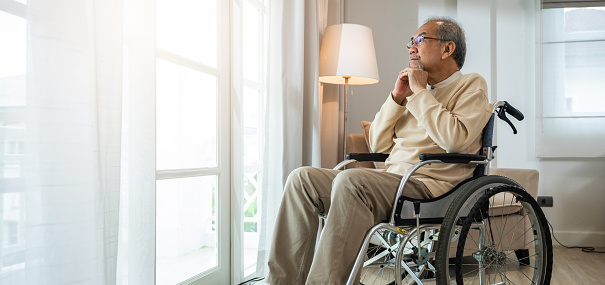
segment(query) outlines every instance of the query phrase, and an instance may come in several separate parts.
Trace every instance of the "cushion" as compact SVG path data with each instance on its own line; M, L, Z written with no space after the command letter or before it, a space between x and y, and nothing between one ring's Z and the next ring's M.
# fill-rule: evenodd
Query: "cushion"
M361 121L361 124L366 144L369 150L371 150L369 140L369 132L371 124L371 122L369 121Z
M509 195L505 195L505 193L498 193L491 198L492 207L489 210L489 216L498 216L507 215L519 212L522 208L521 204L513 200L515 196Z
M370 127L372 122L368 121L361 121L361 124L365 141L367 145L368 150L372 151L370 147L369 139L369 135ZM387 169L387 168L384 162L374 162L374 165L376 169Z
M494 168L490 168L490 175L501 175L512 179L519 183L530 195L536 198L539 178L539 174L538 170L528 169ZM522 206L518 203L512 201L513 197L509 195L505 198L502 192L493 197L494 199L494 205L490 210L490 215L492 216L505 215L515 213L521 210Z
M495 168L490 168L490 175L499 175L507 177L514 180L522 186L531 196L535 198L537 197L539 180L539 172L534 169L505 168L497 168L493 167Z

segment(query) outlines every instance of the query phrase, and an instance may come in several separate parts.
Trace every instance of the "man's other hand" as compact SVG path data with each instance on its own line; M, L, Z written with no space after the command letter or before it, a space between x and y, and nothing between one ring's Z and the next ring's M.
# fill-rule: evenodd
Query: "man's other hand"
M402 71L408 79L409 83L409 87L414 95L423 90L426 89L428 78L428 72L422 69L411 67L406 68Z
M400 71L393 90L392 93L393 100L402 106L406 97L410 96L419 92L426 88L428 77L428 72L418 68L409 67L401 71Z

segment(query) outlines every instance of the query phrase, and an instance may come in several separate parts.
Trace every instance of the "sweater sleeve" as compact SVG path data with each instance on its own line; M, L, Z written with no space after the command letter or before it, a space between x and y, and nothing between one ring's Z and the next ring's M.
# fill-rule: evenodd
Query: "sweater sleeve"
M448 153L457 152L461 152L468 148L474 140L478 137L488 120L491 112L487 96L485 81L481 77L480 88L468 88L464 90L454 98L455 102L449 110L441 103L436 100L428 90L424 90L409 97L406 107L410 112L426 130L428 134L437 145Z
M377 153L390 153L390 152L394 145L393 139L395 136L395 125L400 117L401 117L406 108L398 104L392 99L392 95L390 93L387 99L375 117L370 127L369 136L370 151Z

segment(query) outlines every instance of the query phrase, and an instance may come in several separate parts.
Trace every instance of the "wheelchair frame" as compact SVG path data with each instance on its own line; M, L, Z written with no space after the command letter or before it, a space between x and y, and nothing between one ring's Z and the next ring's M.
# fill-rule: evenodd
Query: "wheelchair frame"
M420 154L420 161L412 166L404 175L399 185L393 204L390 221L374 225L366 234L347 284L352 285L361 269L372 238L378 231L385 230L402 235L402 241L397 244L397 252L395 256L395 270L394 279L397 285L401 285L401 278L395 278L402 275L401 266L416 284L424 284L403 259L406 254L403 248L415 237L418 244L421 240L420 232L427 229L437 232L436 236L443 232L450 232L452 229L445 229L438 223L422 220L420 216L420 207L422 200L408 198L401 195L407 182L414 172L423 166L435 163L445 163L476 164L477 168L472 178L467 179L443 196L432 199L439 205L448 209L445 217L474 214L479 220L466 222L465 227L467 235L470 228L479 230L479 236L478 251L482 252L485 235L486 219L489 223L489 217L479 217L487 206L474 204L470 211L459 209L452 209L455 201L464 204L468 202L460 200L460 196L466 195L465 200L469 201L473 199L478 201L488 190L500 185L515 188L501 190L516 194L514 198L524 202L525 210L533 213L530 217L530 222L541 239L533 242L540 245L540 260L535 258L536 266L541 266L540 270L535 270L533 278L537 278L548 285L552 268L552 249L549 230L543 214L530 194L524 195L525 190L521 188L519 184L510 179L497 176L489 176L490 163L494 158L494 152L497 146L492 146L493 126L496 114L501 119L508 123L516 135L517 131L514 126L506 116L506 112L519 120L523 120L523 114L505 101L498 101L493 106L492 115L482 134L482 148L479 154L460 154L456 153L434 154ZM416 253L407 252L408 256L415 254L415 260L431 267L437 274L437 284L450 284L448 280L439 280L440 271L427 262L429 258L435 257L439 259L448 258L447 255L432 252L423 254L423 247L427 245L421 243L415 246ZM347 154L347 159L338 164L334 169L339 170L349 164L361 161L385 161L389 154ZM495 252L477 257L479 268L479 283L483 284L485 277L482 268L483 259L487 259L491 262L504 262L505 257L501 253ZM463 187L482 177L489 177L476 183L482 187L475 189L468 189ZM413 219L402 219L403 212L412 213ZM442 266L441 270L448 271L440 275L449 277L449 266ZM464 248L459 245L455 256L461 255ZM411 201L413 205L413 211L409 202L404 205L404 201ZM462 277L456 276L458 283L462 282ZM431 252L435 241L431 240ZM436 260L438 267L443 261ZM460 222L467 217L460 216ZM387 254L393 254L390 247ZM481 182L489 184L481 186ZM455 223L449 227L456 227Z

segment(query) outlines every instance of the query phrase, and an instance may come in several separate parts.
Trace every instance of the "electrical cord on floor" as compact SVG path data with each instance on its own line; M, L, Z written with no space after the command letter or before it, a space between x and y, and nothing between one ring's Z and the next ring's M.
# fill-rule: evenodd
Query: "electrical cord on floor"
M254 277L256 278L252 278L248 280L238 284L239 285L249 285L254 284L251 282L256 282L260 281L264 279L264 277Z
M552 237L554 238L556 242L560 244L562 246L569 249L579 248L583 251L581 252L594 253L605 253L605 251L596 251L594 247L590 247L572 246L567 246L563 244L556 238L554 234L554 230L550 222L548 221L547 220L548 225L549 225Z

